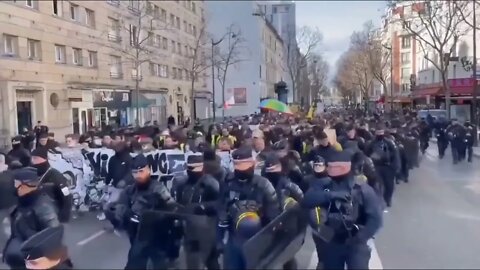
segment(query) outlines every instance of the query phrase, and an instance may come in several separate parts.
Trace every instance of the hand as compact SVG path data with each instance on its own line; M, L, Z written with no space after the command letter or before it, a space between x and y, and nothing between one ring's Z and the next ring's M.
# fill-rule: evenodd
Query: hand
M330 191L330 196L331 200L338 200L345 201L345 202L350 200L351 198L351 196L349 192L345 191Z

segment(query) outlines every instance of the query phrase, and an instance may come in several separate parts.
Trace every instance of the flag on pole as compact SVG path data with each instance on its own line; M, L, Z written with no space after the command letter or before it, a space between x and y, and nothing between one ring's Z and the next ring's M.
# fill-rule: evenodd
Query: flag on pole
M231 105L234 105L235 103L234 96L232 96L227 100L226 100L224 105L224 109L229 109Z

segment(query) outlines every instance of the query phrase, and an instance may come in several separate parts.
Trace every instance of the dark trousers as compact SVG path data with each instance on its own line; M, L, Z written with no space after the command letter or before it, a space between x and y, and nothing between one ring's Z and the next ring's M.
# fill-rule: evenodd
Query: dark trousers
M206 260L204 262L202 256L204 253L203 251L196 248L192 247L192 243L186 243L184 247L185 248L186 266L187 269L203 269L205 267L210 270L215 270L220 269L220 266L218 260L219 255L216 249L216 247L214 244Z
M451 151L452 155L453 163L454 164L458 163L460 161L459 148L457 144L453 143L451 145Z
M473 150L473 146L469 145L468 145L466 149L467 155L467 160L468 162L472 162Z
M243 257L243 256L240 245L236 243L229 237L229 239L226 244L224 249L223 260L223 269L228 270L245 270L246 268L246 263Z
M444 156L445 152L448 145L448 141L442 140L437 140L437 144L439 157L441 160Z
M333 269L337 270L341 269L345 269L345 264L347 265L347 269L369 269L369 262L371 254L370 247L366 243L347 245L348 244L332 243L325 244L324 255L324 269Z
M24 258L22 253L21 252L21 246L23 242L21 239L16 238L12 238L7 241L7 242L4 248L3 253L3 259L6 264L11 268L9 269L26 269Z
M316 248L317 258L318 258L317 269L324 269L323 265L324 257L324 250L327 243L318 236L312 233L312 237Z
M170 262L167 255L165 251L156 247L139 244L134 242L129 251L127 263L124 269L160 269L167 269Z
M376 169L383 182L383 186L384 188L383 193L383 197L387 206L391 206L392 198L394 191L395 183L394 178L395 180L395 174L393 170L390 166L382 165L380 166L376 166Z

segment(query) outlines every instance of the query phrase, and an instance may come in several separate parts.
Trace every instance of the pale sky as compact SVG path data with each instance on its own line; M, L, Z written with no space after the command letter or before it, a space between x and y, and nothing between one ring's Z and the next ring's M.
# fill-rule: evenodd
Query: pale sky
M313 27L318 27L323 35L323 42L320 48L320 52L330 64L330 77L334 72L335 64L340 55L348 48L350 36L354 30L361 30L363 23L369 20L373 21L375 25L380 26L381 16L386 5L386 1L342 1L296 1L296 20L297 26L307 25Z

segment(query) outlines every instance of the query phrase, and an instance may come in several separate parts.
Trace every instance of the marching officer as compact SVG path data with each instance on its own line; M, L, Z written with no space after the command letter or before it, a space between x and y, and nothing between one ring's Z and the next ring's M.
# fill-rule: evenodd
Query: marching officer
M228 239L224 248L224 269L246 269L246 263L242 257L241 252L241 245L262 229L261 228L277 217L280 212L280 207L277 195L275 189L268 179L254 174L255 166L255 160L252 156L252 149L248 147L241 147L232 153L232 157L234 161L234 175L226 181L221 197L221 207L219 215L219 228L217 241L219 247L223 246L224 233L228 230Z
M124 269L146 269L148 260L151 259L155 268L166 268L170 261L171 257L168 251L172 246L172 241L165 241L158 246L145 245L135 240L141 215L148 210L154 210L175 211L178 206L163 183L152 180L150 168L146 157L141 153L133 159L132 169L132 173L135 179L134 183L128 186L122 191L115 207L115 218L121 223L128 234L131 246L129 251L127 263Z
M319 235L326 244L322 247L324 269L344 269L346 264L348 269L369 269L370 249L366 242L378 232L382 225L382 214L381 205L377 196L374 191L367 183L355 181L351 173L351 155L349 151L343 151L331 155L327 162L327 172L331 180L314 186L306 193L302 204L304 208L313 209L318 207L323 214L324 220L319 222L322 226Z
M437 140L437 144L439 157L441 159L444 157L445 151L448 146L448 137L446 131L447 127L447 123L445 119L446 118L441 117L434 125L434 128Z

